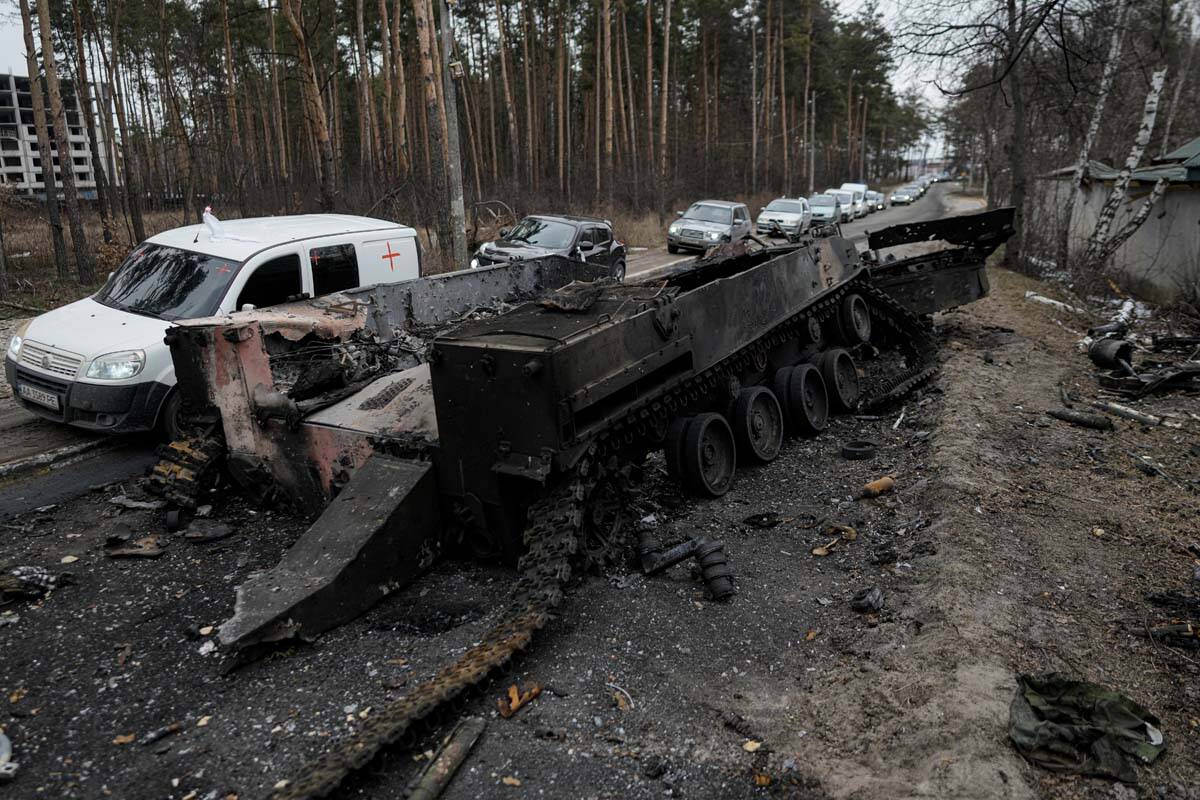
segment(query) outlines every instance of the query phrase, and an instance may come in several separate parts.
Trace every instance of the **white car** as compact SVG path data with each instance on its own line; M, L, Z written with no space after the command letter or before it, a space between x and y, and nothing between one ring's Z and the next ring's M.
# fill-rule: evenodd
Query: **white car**
M811 225L812 213L807 200L803 198L785 198L781 197L771 201L761 212L756 220L756 230L757 234L771 235L777 226L786 235L798 235L805 232Z
M4 374L20 404L43 417L94 430L120 432L160 428L168 438L178 435L178 398L174 367L164 335L173 322L265 307L361 286L410 280L420 275L420 250L414 229L384 220L333 214L320 214L219 221L206 210L204 224L178 228L155 235L135 248L97 294L43 314L20 327L7 345Z

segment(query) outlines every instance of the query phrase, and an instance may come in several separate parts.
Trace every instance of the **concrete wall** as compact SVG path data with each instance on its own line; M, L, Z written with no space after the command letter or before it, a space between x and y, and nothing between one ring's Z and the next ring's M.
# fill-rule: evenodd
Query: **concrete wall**
M1163 303L1200 297L1200 184L1173 183L1142 226L1115 254L1112 262L1124 288L1148 300ZM1082 257L1086 249L1087 238L1094 228L1101 208L1111 189L1111 183L1091 182L1083 189L1072 220L1070 253L1073 259ZM1152 188L1151 184L1132 184L1126 203L1118 211L1112 230L1117 231L1135 213ZM1048 208L1062 208L1068 181L1044 180L1042 184Z

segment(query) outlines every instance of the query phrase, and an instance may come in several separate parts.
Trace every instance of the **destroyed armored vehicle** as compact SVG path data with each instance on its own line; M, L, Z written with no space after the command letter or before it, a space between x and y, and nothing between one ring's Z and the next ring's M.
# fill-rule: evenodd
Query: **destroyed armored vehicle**
M823 430L830 414L887 404L934 374L936 367L926 316L987 294L985 258L1012 233L1010 208L971 216L898 226L871 234L866 254L836 235L769 247L749 238L712 248L703 258L627 284L596 279L594 264L553 257L351 292L274 310L185 322L171 330L171 346L196 435L168 448L152 479L159 491L182 506L195 505L219 466L251 492L273 496L317 516L312 526L274 568L239 586L235 614L219 631L223 646L248 647L295 637L310 638L361 613L386 594L411 583L452 546L518 561L511 599L485 638L402 699L382 710L361 732L309 764L275 793L280 798L325 796L344 776L433 710L506 664L548 620L575 568L608 564L631 546L620 522L622 484L650 451L663 451L668 471L695 495L718 496L729 490L740 464L770 462L780 454L786 434L811 435ZM733 578L716 542L691 545L712 595L725 596ZM887 248L935 240L945 247L906 258L879 257Z

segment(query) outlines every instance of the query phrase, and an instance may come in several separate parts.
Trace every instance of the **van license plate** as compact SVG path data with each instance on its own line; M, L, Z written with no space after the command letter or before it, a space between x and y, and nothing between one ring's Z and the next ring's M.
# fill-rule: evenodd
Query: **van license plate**
M60 408L59 398L56 394L39 389L22 383L18 385L18 394L23 398L37 404L58 411Z

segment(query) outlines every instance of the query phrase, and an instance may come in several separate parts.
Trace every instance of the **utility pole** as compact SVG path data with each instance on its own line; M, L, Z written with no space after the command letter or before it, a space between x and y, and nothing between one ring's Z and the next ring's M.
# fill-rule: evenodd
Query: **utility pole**
M462 74L462 64L452 59L454 46L450 8L446 0L440 0L440 22L442 67L447 123L447 141L448 159L447 170L450 207L450 223L452 242L452 255L456 270L467 268L468 255L465 234L465 211L455 79ZM453 4L458 0L449 0Z

